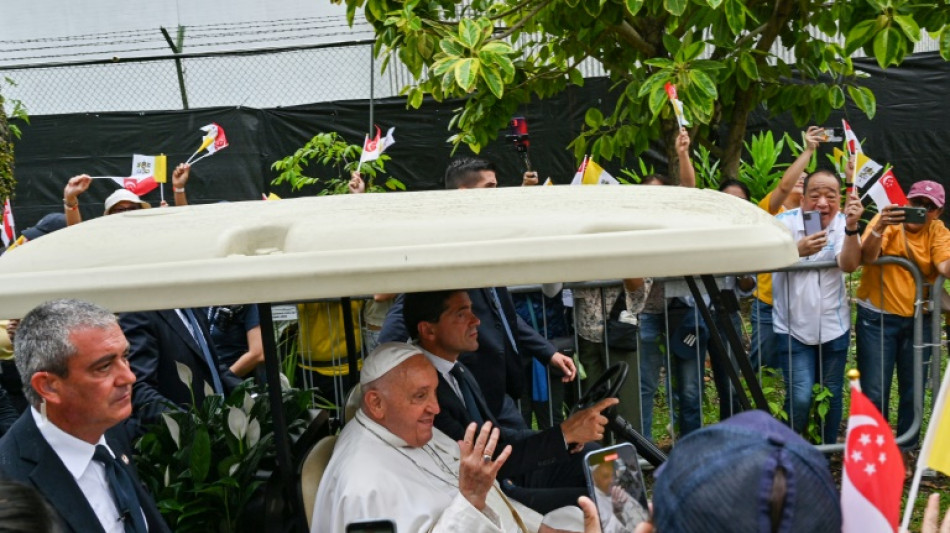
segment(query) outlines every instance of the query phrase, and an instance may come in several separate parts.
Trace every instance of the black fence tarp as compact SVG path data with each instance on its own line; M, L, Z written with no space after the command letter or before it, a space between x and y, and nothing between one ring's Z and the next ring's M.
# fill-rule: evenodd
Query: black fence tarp
M69 177L82 173L93 175L129 175L133 154L167 154L169 169L186 160L200 144L200 127L215 121L224 128L231 146L195 165L187 190L191 203L258 199L266 191L293 197L288 187L274 188L269 184L276 175L270 164L292 153L316 133L336 131L350 142L360 144L368 126L369 101L361 100L273 109L225 108L179 111L32 116L31 125L23 125L23 138L16 143L16 197L13 203L18 228L26 228L50 211L62 211L62 190ZM950 185L945 169L950 169L950 152L941 141L950 138L950 65L934 53L911 55L900 68L881 70L870 60L855 60L857 67L870 75L863 83L874 91L879 107L872 121L850 103L827 122L835 126L845 116L862 139L865 152L880 163L891 163L905 190L913 180L933 179ZM374 102L375 122L385 128L395 126L396 144L386 152L393 158L386 170L412 190L441 188L443 171L451 156L448 123L459 103L426 101L420 110L407 110L403 98ZM593 105L607 111L613 108L608 79L589 79L583 87L573 87L554 98L536 102L520 110L530 124L532 162L543 178L550 176L557 183L569 183L577 166L568 145L582 127L584 112ZM498 164L501 184L518 185L523 168L519 157L502 135L480 154ZM80 201L84 218L101 215L103 199L118 186L110 180L97 180ZM761 110L754 115L748 135L767 128L780 133L798 130L787 115L771 118ZM644 155L660 172L666 168L659 151ZM619 163L605 162L603 167L618 176ZM159 193L155 191L145 198L157 206ZM171 183L165 186L166 198L171 201ZM306 189L295 194L313 194L316 190Z

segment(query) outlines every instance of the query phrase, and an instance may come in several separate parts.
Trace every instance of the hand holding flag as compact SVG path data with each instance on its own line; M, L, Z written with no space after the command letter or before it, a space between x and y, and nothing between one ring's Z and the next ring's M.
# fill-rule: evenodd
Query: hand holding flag
M381 139L381 129L376 125L376 136L371 140L368 134L366 135L362 152L359 163L360 166L365 163L371 161L376 160L381 156L383 152L395 143L393 136L394 127L389 128L385 137Z
M870 533L895 532L897 527L905 472L900 452L891 429L873 403L860 391L858 370L852 370L847 373L851 384L851 411L848 422L841 493L842 521L842 533Z
M672 83L667 82L664 87L674 110L679 126L683 128L690 126L685 117L682 103L678 98L677 92L675 87Z
M589 156L585 156L570 185L619 185L619 181L594 162Z
M2 216L2 227L0 227L0 240L2 240L3 247L7 248L15 242L15 227L11 204L9 198L5 198Z
M216 123L211 123L199 129L207 133L202 138L202 143L192 156L186 162L186 164L192 164L221 150L229 146L224 129ZM207 150L207 153L197 158L195 157L204 150Z

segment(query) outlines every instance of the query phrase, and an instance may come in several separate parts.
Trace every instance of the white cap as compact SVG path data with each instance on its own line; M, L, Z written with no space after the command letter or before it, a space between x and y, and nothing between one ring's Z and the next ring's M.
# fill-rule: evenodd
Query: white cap
M364 360L360 375L360 385L364 386L378 379L411 357L422 354L421 349L410 344L402 342L389 342L381 344L368 355Z
M127 189L122 188L115 191L107 197L104 204L105 208L104 213L106 215L110 214L111 209L121 202L126 201L141 204L143 208L148 206L147 202L142 201L140 197Z

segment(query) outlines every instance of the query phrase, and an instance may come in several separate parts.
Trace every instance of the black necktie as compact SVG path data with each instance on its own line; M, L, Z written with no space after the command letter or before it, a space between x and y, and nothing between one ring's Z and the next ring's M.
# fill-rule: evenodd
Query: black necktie
M103 464L105 472L120 518L124 522L125 533L146 533L147 529L132 478L122 468L104 445L96 445L93 459Z
M458 361L449 372L455 378L462 396L466 409L473 420L480 425L484 422L484 418L481 414L478 407L473 390L465 375L465 370Z

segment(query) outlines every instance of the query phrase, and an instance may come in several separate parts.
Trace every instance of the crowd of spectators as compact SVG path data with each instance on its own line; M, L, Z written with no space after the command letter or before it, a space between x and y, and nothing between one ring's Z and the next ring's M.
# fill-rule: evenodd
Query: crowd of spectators
M703 505L662 480L698 475L704 468L691 465L711 443L751 439L764 449L778 441L816 474L808 506L828 505L828 512L794 514L795 525L819 532L840 529L840 514L830 502L834 490L822 458L801 441L800 434L824 443L838 443L843 414L844 374L852 338L851 302L844 274L864 269L857 292L856 360L865 392L887 417L893 373L898 381L897 433L909 433L922 406L914 403L914 324L930 311L915 300L913 276L901 266L877 261L882 255L907 258L929 284L950 273L950 234L941 220L946 193L937 181L917 180L906 195L910 205L926 210L924 222L908 222L899 206L886 206L860 229L865 206L836 170L819 168L808 172L820 143L820 128L812 127L803 133L804 149L759 204L789 230L798 248L802 269L720 278L725 298L677 293L667 279L631 278L605 288L545 286L542 295L513 295L504 287L482 287L428 294L376 295L345 310L339 303L309 303L298 306L298 379L343 405L350 349L359 353L363 393L358 430L344 429L346 446L362 449L354 436L377 441L373 452L403 466L362 464L358 468L406 470L390 487L392 502L372 490L366 495L378 511L405 495L399 484L426 474L459 491L439 494L405 519L411 527L434 526L443 511L456 513L458 524L477 524L481 531L505 531L529 516L539 531L583 531L584 521L579 513L556 514L586 491L577 460L605 435L605 410L615 411L648 439L652 439L661 378L665 377L670 434L680 439L656 489L653 522L658 531L694 531L691 520L705 520L681 511ZM93 330L126 341L128 372L121 372L122 387L131 387L129 411L107 413L134 437L165 411L203 402L206 395L228 393L245 377L263 378L260 316L254 304L122 313L113 324L99 310L70 302L64 308L84 309L96 324L75 323L65 332ZM13 316L4 326L18 369L3 365L0 393L0 436L25 417L45 428L47 397L37 376L61 371L20 362L16 321ZM725 377L745 357L756 368L777 368L785 382L784 414L789 427L777 427L768 414L738 415L737 391ZM614 361L626 361L631 371L618 396L569 415L562 408ZM367 517L365 501L334 509L335 502L362 494L365 489L333 477L316 499L326 525ZM16 246L82 220L77 206L93 180L84 174L70 179L64 189L64 212L45 216ZM457 158L445 172L446 189L498 187L496 167L481 158ZM719 328L705 323L698 308L712 303L716 325L746 332L737 300L753 296L747 318L751 328L748 351L709 341ZM657 173L644 177L642 185L696 187L688 134L683 129L676 140L678 181ZM121 188L105 199L103 216L150 208L148 202ZM707 374L716 384L721 424L703 429ZM190 168L183 163L173 173L175 206L185 205ZM609 321L624 321L638 330L627 343L610 341ZM718 190L746 201L754 201L745 182L727 179ZM94 509L100 521L123 511L118 496L114 507ZM354 346L345 342L344 311L356 326ZM357 172L350 180L349 193L365 193L365 185ZM145 520L155 521L147 495L139 495ZM107 427L98 424L87 442L105 440ZM906 453L918 447L918 434L901 439ZM814 397L827 388L827 409L816 409ZM78 406L51 402L60 413L73 414ZM756 462L747 455L740 460L754 478ZM523 186L537 185L537 173L525 173ZM816 232L803 222L809 215L821 221ZM181 365L190 369L191 383L182 383ZM789 467L771 471L781 484ZM924 341L930 338L930 319L923 319ZM405 380L397 383L385 377L395 370ZM736 494L748 484L735 474ZM18 471L3 458L0 471ZM832 525L811 524L819 514ZM784 498L782 506L806 505ZM757 518L735 516L732 524ZM595 531L588 512L587 531ZM16 402L23 389L28 401Z

